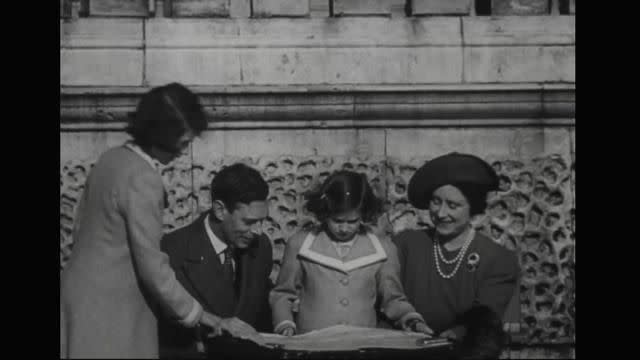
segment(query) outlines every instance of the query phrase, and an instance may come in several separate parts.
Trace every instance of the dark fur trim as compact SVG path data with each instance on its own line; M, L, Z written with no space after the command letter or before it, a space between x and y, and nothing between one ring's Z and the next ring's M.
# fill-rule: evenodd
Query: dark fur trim
M502 319L487 306L478 305L473 307L459 317L457 324L465 326L466 332L462 340L458 343L456 351L459 359L497 359L506 345L508 340L508 336L503 329Z

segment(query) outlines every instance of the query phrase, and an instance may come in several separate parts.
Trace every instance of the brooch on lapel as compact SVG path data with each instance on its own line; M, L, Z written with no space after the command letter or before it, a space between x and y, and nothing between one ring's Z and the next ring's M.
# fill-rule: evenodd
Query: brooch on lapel
M480 260L480 255L476 252L474 252L468 255L466 267L469 272L473 272L476 271Z

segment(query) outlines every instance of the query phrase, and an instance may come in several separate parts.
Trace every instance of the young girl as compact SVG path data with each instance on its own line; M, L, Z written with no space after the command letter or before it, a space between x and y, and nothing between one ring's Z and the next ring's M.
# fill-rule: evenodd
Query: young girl
M381 201L375 197L365 175L349 171L338 171L327 178L318 191L311 193L305 208L317 217L321 224L318 228L311 231L301 231L290 238L286 246L282 265L276 285L270 294L275 332L287 336L341 324L364 327L377 327L377 309L394 325L403 329L432 334L431 330L405 297L399 278L400 267L395 247L388 239L375 236L364 224L375 220L381 209ZM294 318L294 303L298 304L298 315Z

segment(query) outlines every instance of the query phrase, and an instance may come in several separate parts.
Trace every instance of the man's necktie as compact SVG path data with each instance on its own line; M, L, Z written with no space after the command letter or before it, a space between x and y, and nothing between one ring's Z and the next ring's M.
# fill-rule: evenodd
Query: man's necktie
M229 247L227 247L224 251L223 273L224 273L225 278L231 281L235 280L234 279L234 271L233 266L234 252L233 248Z

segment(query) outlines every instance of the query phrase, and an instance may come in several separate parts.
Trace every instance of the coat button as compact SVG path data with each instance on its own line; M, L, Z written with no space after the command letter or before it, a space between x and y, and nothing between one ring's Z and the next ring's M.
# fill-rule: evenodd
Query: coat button
M340 280L340 282L341 284L346 286L347 284L348 286L349 282L348 278L344 278Z
M345 298L341 299L340 303L344 306L347 306L349 304L349 300Z

